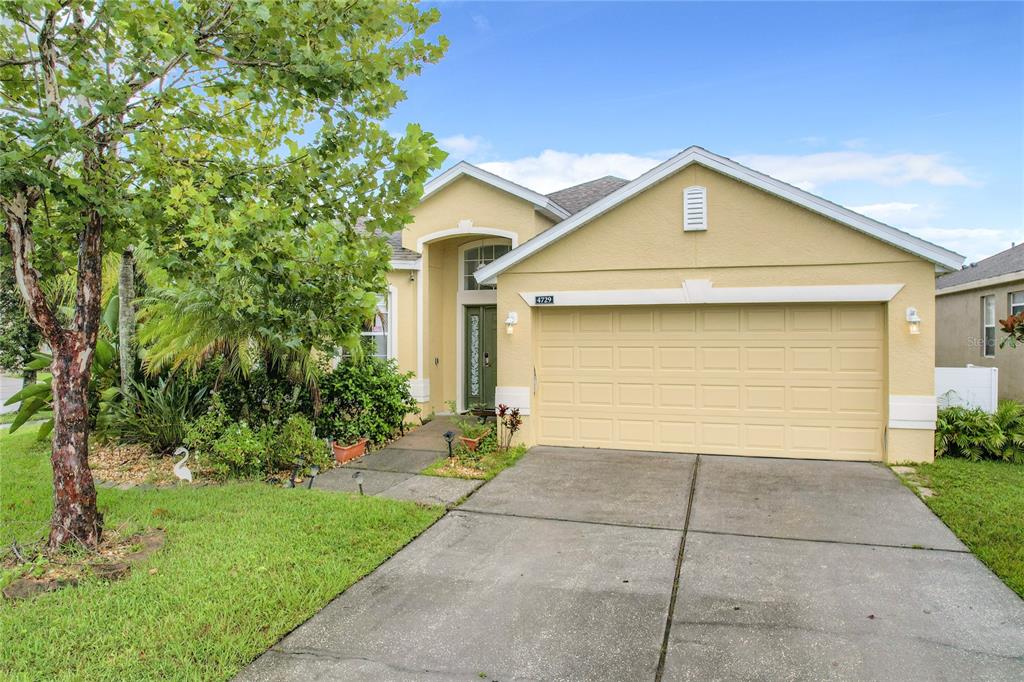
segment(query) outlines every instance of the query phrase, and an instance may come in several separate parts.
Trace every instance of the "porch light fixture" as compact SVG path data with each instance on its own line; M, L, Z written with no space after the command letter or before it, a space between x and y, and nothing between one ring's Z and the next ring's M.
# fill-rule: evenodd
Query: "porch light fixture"
M920 327L921 319L915 307L908 307L906 311L906 319L909 325L909 333L912 335L920 335Z
M507 316L505 323L506 327L506 331L509 335L513 334L514 327L518 322L518 314L514 311L510 311Z

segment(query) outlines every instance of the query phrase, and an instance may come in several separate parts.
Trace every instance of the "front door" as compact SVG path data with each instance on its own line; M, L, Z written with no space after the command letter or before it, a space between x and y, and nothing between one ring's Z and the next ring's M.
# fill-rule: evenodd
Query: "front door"
M496 342L497 326L497 310L495 305L465 307L464 334L464 384L465 408L484 407L493 409L497 372Z

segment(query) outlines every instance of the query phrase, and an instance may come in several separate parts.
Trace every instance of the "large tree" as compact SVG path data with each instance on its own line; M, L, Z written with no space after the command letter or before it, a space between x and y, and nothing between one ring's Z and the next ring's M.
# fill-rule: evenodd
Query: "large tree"
M445 39L427 37L437 10L421 11L408 0L153 0L17 0L0 6L0 211L18 288L30 317L53 350L54 425L52 448L54 503L48 546L53 550L73 541L92 546L100 541L102 522L88 460L88 384L100 323L103 252L119 253L130 245L146 251L168 292L179 292L222 318L257 330L279 348L330 347L342 342L367 314L388 262L381 245L355 228L359 218L387 233L406 225L428 175L444 159L431 136L412 124L396 139L383 125L404 94L400 82L443 54ZM70 313L47 298L45 281L73 271L76 284Z

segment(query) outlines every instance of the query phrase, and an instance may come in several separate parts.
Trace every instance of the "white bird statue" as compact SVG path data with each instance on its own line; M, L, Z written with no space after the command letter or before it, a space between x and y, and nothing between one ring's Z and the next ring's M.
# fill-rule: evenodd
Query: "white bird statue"
M175 463L173 467L173 472L178 479L190 482L193 480L191 470L185 465L190 455L189 451L184 447L179 447L173 452L174 456L184 454L183 458Z

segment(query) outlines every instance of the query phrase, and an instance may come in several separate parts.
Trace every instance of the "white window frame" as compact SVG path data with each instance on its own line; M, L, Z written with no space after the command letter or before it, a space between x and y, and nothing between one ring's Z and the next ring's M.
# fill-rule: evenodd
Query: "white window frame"
M466 271L466 253L470 250L485 246L494 245L508 246L510 251L514 246L508 239L498 238L486 238L467 243L460 246L458 250L459 268L459 280L458 291L468 293L489 292L496 291L496 286L492 285L486 288L470 289L466 288L466 278L473 274ZM478 284L481 288L488 285Z
M1024 312L1024 290L1016 291L1008 293L1008 307L1009 315L1016 315Z
M381 302L385 303L385 311L386 321L384 330L380 332L374 331L362 331L361 336L368 337L386 336L386 355L383 359L391 360L397 358L397 341L396 337L397 327L397 291L394 285L389 285L387 294L379 297L378 302L378 311ZM382 357L375 354L372 357Z
M982 343L981 345L982 357L991 358L995 357L996 339L996 326L995 295L987 295L981 297L981 325ZM992 353L988 352L989 343L988 335L991 329L992 347Z

